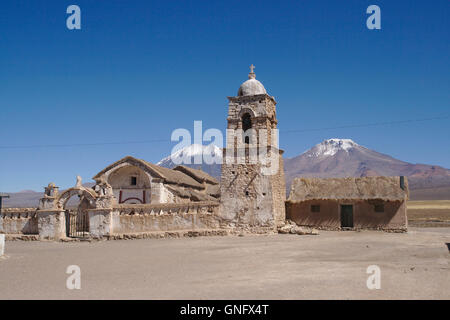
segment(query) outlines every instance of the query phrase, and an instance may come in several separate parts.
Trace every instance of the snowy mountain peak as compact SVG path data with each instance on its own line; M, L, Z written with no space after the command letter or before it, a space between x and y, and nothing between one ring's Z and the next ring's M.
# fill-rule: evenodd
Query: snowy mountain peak
M320 157L333 156L338 152L342 150L348 153L352 148L361 147L351 139L344 139L334 138L332 139L328 139L319 144L318 144L308 151L306 152L309 157Z
M197 155L210 155L214 157L221 158L222 156L222 149L212 144L208 145L192 144L188 146L177 151L172 153L172 154L158 162L157 165L171 167L174 159L181 158L189 158L194 157Z

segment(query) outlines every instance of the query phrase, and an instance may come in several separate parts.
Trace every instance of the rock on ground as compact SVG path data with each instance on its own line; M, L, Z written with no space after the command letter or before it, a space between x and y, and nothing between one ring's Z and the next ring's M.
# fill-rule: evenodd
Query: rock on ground
M299 226L294 222L290 220L286 220L285 224L281 226L278 228L278 232L282 234L288 234L309 235L318 235L319 233L317 229L307 227L303 226Z

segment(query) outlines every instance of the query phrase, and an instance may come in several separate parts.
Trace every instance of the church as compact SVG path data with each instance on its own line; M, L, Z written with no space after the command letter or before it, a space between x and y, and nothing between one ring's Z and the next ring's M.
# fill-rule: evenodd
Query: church
M227 141L223 153L225 161L222 165L220 182L203 171L180 165L170 169L150 163L142 159L127 156L109 165L93 177L96 184L92 187L83 186L79 177L75 187L62 191L52 182L48 185L38 207L29 209L11 208L1 218L0 233L37 235L40 239L57 239L86 237L97 238L145 237L192 234L267 233L277 232L277 227L284 224L286 195L283 166L282 151L278 149L276 107L275 98L269 95L263 85L256 78L252 64L248 79L238 88L236 96L228 97L229 103L227 122ZM67 204L75 195L80 199L75 209Z
M180 165L170 169L128 155L106 167L93 177L96 184L92 187L83 186L79 177L75 186L61 192L54 183L49 183L37 208L12 208L2 211L0 222L0 233L30 235L40 239L97 238L115 239L178 236L237 234L248 233L275 233L287 226L286 216L302 226L340 228L336 223L343 214L335 208L347 208L353 204L362 211L355 212L357 226L382 229L391 227L406 230L406 201L408 192L404 182L397 185L396 179L390 179L388 184L395 194L395 199L385 196L389 215L376 213L366 216L366 200L379 206L384 204L370 186L380 179L361 182L369 185L366 194L352 184L334 181L340 187L343 196L327 199L337 191L330 187L329 181L323 181L319 191L311 188L311 181L305 180L293 184L290 197L287 202L283 160L283 150L279 150L276 105L275 97L269 95L261 82L257 80L252 65L247 80L240 85L235 96L228 97L227 133L226 145L223 150L220 182L203 171ZM68 206L69 199L77 195L80 201L75 209ZM349 200L345 189L351 187L358 189ZM324 213L309 212L309 206L314 209L321 205ZM317 192L329 190L317 197L311 195L313 189Z
M277 128L276 111L276 102L274 97L268 95L262 83L256 80L253 64L247 80L239 87L237 97L228 97L229 105L227 121L229 130L235 131L242 130L243 134L241 141L237 141L233 135L228 135L227 148L223 149L225 161L222 165L221 184L213 177L202 171L181 165L170 169L128 156L108 166L92 178L98 183L105 182L112 188L112 193L118 204L142 204L183 203L199 201L220 201L224 218L232 223L247 225L264 225L272 228L278 222L285 221L284 202L286 198L282 153L271 141L271 132ZM266 148L268 152L277 153L277 171L272 174L264 174L261 161L257 158L251 161L252 149L257 156L261 148ZM238 149L242 149L242 155L238 162L239 153ZM267 132L263 140L261 132ZM264 154L268 159L271 155Z

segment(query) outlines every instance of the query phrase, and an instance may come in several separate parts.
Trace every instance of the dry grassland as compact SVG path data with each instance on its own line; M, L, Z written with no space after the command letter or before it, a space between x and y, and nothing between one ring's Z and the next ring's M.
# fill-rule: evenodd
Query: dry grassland
M407 209L408 221L409 226L418 227L450 227L450 200L428 200L426 201L408 201L407 205Z

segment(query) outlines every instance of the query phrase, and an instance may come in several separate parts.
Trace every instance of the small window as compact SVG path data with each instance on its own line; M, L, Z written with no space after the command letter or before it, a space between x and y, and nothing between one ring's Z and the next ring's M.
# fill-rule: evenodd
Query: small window
M375 212L384 212L384 204L376 204L378 205L374 205Z
M137 184L137 177L136 176L132 176L131 179L131 184L132 186L136 186Z
M311 205L311 212L320 212L320 205Z
M249 196L249 192L247 191L245 192L246 196Z

